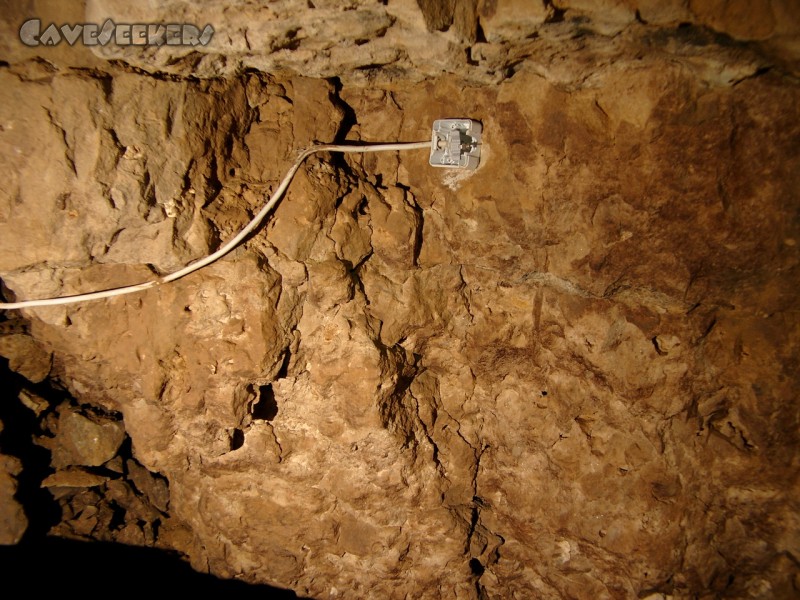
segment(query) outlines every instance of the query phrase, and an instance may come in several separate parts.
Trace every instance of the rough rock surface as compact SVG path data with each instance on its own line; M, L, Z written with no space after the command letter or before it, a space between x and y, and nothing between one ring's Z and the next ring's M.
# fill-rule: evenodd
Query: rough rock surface
M111 419L88 416L74 410L67 409L60 412L57 427L57 434L53 441L52 462L53 466L57 468L72 465L93 466L100 466L115 457L123 441L125 434L124 429L120 423Z
M4 454L0 454L0 545L8 545L18 543L27 529L28 521L22 505L15 497L18 486L16 477L22 471L22 463L18 458ZM2 434L3 425L0 421L0 434Z
M800 13L794 0L348 0L205 1L177 0L160 3L133 3L122 0L92 0L64 2L37 0L33 14L23 3L7 10L0 49L11 56L25 58L41 54L41 49L20 49L16 33L24 19L39 15L45 28L50 22L91 22L101 24L110 17L115 23L189 23L201 28L209 24L216 29L208 45L147 47L110 44L76 52L64 44L43 56L57 65L103 66L103 60L118 61L154 74L209 77L235 75L247 70L321 78L337 77L351 84L421 80L456 73L468 82L498 83L525 62L553 82L564 79L582 83L598 67L649 48L657 51L670 41L663 33L683 26L686 39L670 45L669 52L689 50L695 61L717 68L720 57L696 36L696 30L712 32L718 43L758 54L757 61L800 73ZM748 70L744 60L736 68Z
M135 296L7 314L0 349L20 374L58 381L77 402L41 417L54 437L53 487L65 513L56 533L176 548L200 571L287 587L309 597L464 598L790 598L800 593L798 353L800 138L798 13L791 2L719 3L719 11L697 2L429 2L237 3L167 3L158 11L98 0L79 7L36 3L44 20L188 21L215 25L214 45L203 49L22 48L12 43L21 15L6 16L0 71L0 161L8 178L0 194L0 272L9 297L31 298L124 285L175 269L232 237L258 209L302 148L317 140L426 140L433 119L467 115L484 123L483 164L474 174L431 169L425 151L308 159L267 226L225 259L183 280ZM94 463L59 458L64 415L121 414L132 456L105 459L102 473L68 466ZM122 526L113 520L113 505L130 515Z

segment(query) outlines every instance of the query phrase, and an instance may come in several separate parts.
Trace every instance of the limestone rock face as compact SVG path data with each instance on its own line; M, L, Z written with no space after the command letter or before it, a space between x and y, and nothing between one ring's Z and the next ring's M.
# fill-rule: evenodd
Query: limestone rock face
M779 66L796 74L800 71L800 14L794 0L463 0L396 0L377 2L370 0L284 0L268 2L203 0L177 0L161 3L133 3L122 0L36 0L33 13L22 4L8 8L1 25L0 50L12 63L38 57L55 67L105 68L109 61L127 65L160 76L233 76L246 70L334 79L363 86L378 82L416 81L453 74L473 83L496 83L512 74L522 62L542 72L552 82L561 77L576 83L584 82L597 65L608 65L619 58L636 56L640 51L659 52L666 43L670 52L689 50L697 62L711 61L713 70L719 57L706 46L716 43L743 54L756 53L761 67ZM201 30L210 25L214 31L207 43L152 46L107 44L88 47L78 42L70 47L65 40L53 47L25 47L18 41L21 24L33 17L39 17L41 33L50 24L96 23L145 24L189 24Z
M0 161L8 178L0 193L0 272L6 296L22 299L70 294L146 281L203 256L235 235L261 207L302 149L317 141L425 141L435 118L461 116L479 119L484 127L481 166L474 173L430 168L426 150L360 155L317 154L306 161L267 224L226 258L173 284L110 300L5 313L0 351L28 379L50 377L81 403L121 416L133 456L113 463L123 438L122 425L67 408L57 419L57 437L75 434L75 458L55 442L53 487L85 486L81 503L100 502L96 488L148 524L168 517L169 527L116 531L113 540L176 548L200 571L285 587L314 598L530 598L791 597L800 593L798 499L798 270L800 266L800 87L797 83L798 17L791 2L721 3L718 11L696 2L276 2L136 4L97 0L40 12L43 21L191 22L215 26L213 42L204 47L19 48L3 37L0 95ZM85 457L77 445L108 426L116 446ZM81 504L71 527L98 537L99 516ZM126 473L126 481L90 471L100 465ZM16 36L16 14L2 25Z

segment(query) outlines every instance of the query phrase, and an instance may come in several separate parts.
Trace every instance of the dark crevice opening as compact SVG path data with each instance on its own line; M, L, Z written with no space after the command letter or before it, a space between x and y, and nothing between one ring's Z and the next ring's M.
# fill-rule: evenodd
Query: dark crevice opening
M258 400L252 405L251 415L253 419L272 421L276 416L278 412L278 408L273 389L271 384L267 384L259 387L259 395Z
M482 576L485 570L485 568L478 558L472 558L469 562L470 569L473 574L478 577Z
M290 349L286 348L283 356L282 363L276 376L276 379L282 379L287 377L290 365L292 354Z
M476 34L475 43L487 43L487 39L485 35L484 31L481 24L479 19L476 25Z
M338 77L327 79L334 89L330 94L330 99L333 104L343 112L342 120L336 133L333 142L338 144L344 141L351 130L358 122L354 109L341 99L340 94L342 87L342 83Z
M240 448L244 445L245 437L243 430L236 428L231 431L230 442L230 451L234 451Z
M558 8L553 5L552 0L545 0L545 7L552 9L552 13L545 21L546 24L557 23L562 23L565 19L565 14L566 10Z

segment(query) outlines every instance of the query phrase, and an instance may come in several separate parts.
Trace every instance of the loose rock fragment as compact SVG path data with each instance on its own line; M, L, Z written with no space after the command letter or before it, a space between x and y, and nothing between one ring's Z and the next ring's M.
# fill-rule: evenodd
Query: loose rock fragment
M106 482L109 478L105 476L93 473L81 468L65 468L67 469L57 471L44 479L42 483L42 487L50 488L57 487L65 487L88 488L99 486Z
M28 526L28 520L21 505L15 498L18 486L16 478L22 470L22 464L20 460L11 456L0 454L0 545L15 544L20 541Z
M169 489L166 480L152 473L132 459L126 461L128 476L137 490L147 498L154 507L163 512L167 511L169 500Z
M58 431L52 451L52 463L54 467L58 468L70 465L99 466L114 457L119 449L125 437L125 430L120 422L104 417L89 416L69 408L61 411L58 421Z
M47 351L30 336L21 334L0 335L0 356L8 358L10 369L20 374L33 383L38 383L45 379L50 372L52 359L51 354Z

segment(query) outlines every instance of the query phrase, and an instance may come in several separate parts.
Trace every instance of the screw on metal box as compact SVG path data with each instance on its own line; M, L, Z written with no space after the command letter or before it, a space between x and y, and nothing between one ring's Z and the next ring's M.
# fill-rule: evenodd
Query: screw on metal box
M429 164L435 167L468 169L473 170L479 166L482 124L472 119L442 119L434 121L433 125L431 149Z

